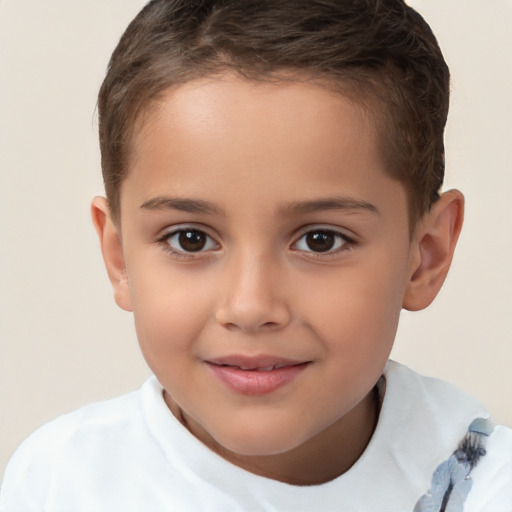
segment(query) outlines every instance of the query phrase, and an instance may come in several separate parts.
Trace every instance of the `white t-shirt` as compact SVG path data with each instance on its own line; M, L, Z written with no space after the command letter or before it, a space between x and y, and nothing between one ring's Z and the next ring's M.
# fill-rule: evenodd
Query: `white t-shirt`
M425 378L394 362L389 362L385 370L385 392L377 428L367 448L355 465L343 475L325 484L310 486L294 486L255 475L224 460L191 435L171 413L163 400L161 386L153 376L139 391L111 400L88 406L51 422L33 433L18 449L7 467L0 499L0 511L5 512L116 512L199 511L232 512L244 511L307 512L355 511L368 512L412 512L418 499L429 490L433 471L452 454L474 418L489 416L475 400L453 386L437 379ZM471 473L473 485L465 503L464 512L512 512L512 430L498 425L487 440L486 453Z

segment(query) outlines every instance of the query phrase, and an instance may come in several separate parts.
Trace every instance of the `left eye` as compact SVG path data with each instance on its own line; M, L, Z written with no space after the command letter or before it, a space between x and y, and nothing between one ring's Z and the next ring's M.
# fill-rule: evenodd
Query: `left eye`
M323 253L336 251L348 242L347 238L341 234L330 230L314 230L303 235L295 244L296 249L308 252Z
M166 239L167 244L176 252L180 252L191 253L215 249L217 246L216 242L209 236L201 230L193 229L182 229L170 234Z

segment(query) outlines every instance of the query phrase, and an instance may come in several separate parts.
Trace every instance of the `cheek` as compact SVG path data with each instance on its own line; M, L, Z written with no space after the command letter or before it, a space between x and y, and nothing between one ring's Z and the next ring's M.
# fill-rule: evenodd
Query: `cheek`
M134 317L137 334L141 348L147 360L160 358L168 360L179 356L180 351L190 351L190 345L199 337L200 333L211 314L210 298L203 289L192 279L186 279L175 274L146 270L143 275L134 274L130 277Z
M395 336L403 298L404 282L402 271L395 266L376 265L366 267L357 271L350 269L338 275L326 276L325 280L307 288L310 292L302 295L302 309L307 317L321 333L330 352L343 352L362 359L374 356L379 352L387 356Z

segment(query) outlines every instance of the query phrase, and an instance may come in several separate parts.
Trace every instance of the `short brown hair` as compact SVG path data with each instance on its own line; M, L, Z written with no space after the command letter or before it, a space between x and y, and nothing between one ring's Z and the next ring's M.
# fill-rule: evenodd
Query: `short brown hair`
M252 79L274 78L291 72L340 84L360 98L374 115L388 172L404 184L408 193L411 223L415 222L438 198L444 175L444 151L443 134L449 105L449 71L435 37L422 17L402 0L153 0L147 4L127 28L111 58L98 100L100 141L103 174L108 201L114 220L119 220L119 201L120 187L127 170L131 138L141 114L165 89L197 78L230 70Z

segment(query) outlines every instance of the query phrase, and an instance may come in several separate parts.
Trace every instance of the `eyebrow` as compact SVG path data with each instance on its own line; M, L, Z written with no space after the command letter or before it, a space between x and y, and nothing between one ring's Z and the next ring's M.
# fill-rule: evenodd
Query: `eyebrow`
M164 197L160 196L147 200L139 207L144 210L156 211L175 210L191 213L199 213L224 215L224 211L209 201L187 198L182 198Z
M380 213L376 206L366 201L352 198L342 197L333 197L329 198L323 198L314 200L295 202L286 205L280 208L279 212L283 217L301 215L328 210L340 210L350 212L368 212L379 215Z
M278 211L279 215L286 217L290 217L329 210L340 210L352 213L363 212L369 212L373 214L379 214L378 209L372 204L363 200L344 197L331 197L312 200L294 202L280 207ZM191 213L215 214L224 216L225 214L223 210L209 201L189 198L180 198L160 196L148 200L143 203L140 208L144 210L155 211L176 210Z

